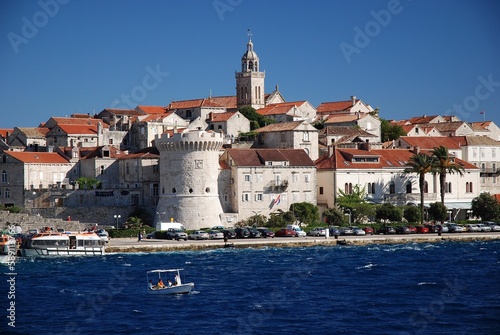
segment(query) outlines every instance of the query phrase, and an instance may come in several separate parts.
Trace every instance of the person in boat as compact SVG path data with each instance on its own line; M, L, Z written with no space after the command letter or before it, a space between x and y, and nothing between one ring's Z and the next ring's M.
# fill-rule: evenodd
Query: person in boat
M150 278L149 283L148 285L149 289L153 290L155 287L153 284L151 279Z
M181 285L181 280L179 274L176 274L175 277L175 285Z
M158 282L157 287L161 289L161 288L165 288L166 287L163 282L161 278L160 278Z
M170 288L172 286L172 282L169 280L167 280L167 284Z

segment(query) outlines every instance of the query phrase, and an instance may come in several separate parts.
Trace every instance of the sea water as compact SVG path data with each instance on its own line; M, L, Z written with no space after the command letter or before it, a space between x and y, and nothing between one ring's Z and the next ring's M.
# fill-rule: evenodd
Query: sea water
M0 334L275 334L500 334L500 242L444 242L416 244L319 247L225 249L198 251L111 254L91 257L17 258L14 272L3 266L3 278L0 288L1 303ZM149 269L183 268L184 282L195 282L194 292L188 295L168 296L147 295L146 274ZM15 305L15 324L9 318L12 301ZM7 296L12 289L13 276L15 297Z

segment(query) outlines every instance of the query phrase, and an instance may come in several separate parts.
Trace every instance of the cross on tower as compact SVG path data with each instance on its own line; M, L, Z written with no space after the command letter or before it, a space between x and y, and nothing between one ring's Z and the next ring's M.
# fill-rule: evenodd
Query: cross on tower
M249 38L250 40L252 35L252 34L250 29L247 29L247 35Z

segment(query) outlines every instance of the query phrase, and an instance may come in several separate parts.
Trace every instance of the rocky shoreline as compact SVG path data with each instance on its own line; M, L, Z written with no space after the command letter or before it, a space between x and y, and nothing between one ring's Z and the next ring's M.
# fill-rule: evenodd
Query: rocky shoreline
M478 233L444 234L441 237L436 234L389 235L349 236L343 236L336 239L332 237L326 238L322 237L286 238L280 238L242 239L230 240L226 243L220 240L191 241L159 240L155 239L138 241L134 238L120 238L112 239L106 249L106 253L150 252L209 250L211 249L230 248L254 248L277 247L297 247L328 246L332 247L374 244L393 244L451 242L491 241L500 239L500 232L492 232L488 233Z

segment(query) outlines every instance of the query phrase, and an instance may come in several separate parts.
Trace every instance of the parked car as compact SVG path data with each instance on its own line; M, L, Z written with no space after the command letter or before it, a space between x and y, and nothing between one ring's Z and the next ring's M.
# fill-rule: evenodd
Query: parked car
M326 236L326 228L322 227L316 227L308 232L308 235L311 236Z
M374 230L373 228L369 226L366 226L362 228L365 232L367 236L368 234L372 235L374 234Z
M422 234L429 233L429 229L425 226L419 225L420 226L416 226L417 233Z
M197 230L193 232L188 236L189 239L198 240L204 240L209 239L210 236L209 235L207 232L201 230Z
M424 226L427 227L429 231L429 233L438 233L438 231L441 226L442 225L436 224L428 224ZM447 226L445 225L443 226L442 227L442 233L445 233L449 231Z
M258 232L261 232L262 237L266 238L269 237L273 238L275 237L275 233L271 230L265 227L259 227L256 229L260 231Z
M261 238L262 236L261 232L259 231L254 227L246 227L250 233L249 237L254 238Z
M469 232L476 232L480 231L479 226L478 228L477 224L466 224L465 227L466 231Z
M363 236L366 235L366 232L362 229L360 227L356 227L352 226L354 227L350 227L353 231L353 235L359 236Z
M97 232L98 236L100 237L101 241L105 243L109 243L109 235L105 230L101 230Z
M340 234L340 232L339 227L335 226L329 228L329 235L332 236L339 236Z
M483 224L487 226L491 227L491 231L500 231L500 225L494 222L490 221L486 221L484 222L480 222Z
M296 232L294 230L286 228L282 228L284 229L279 229L279 230L275 232L275 236L278 237L294 237L296 236Z
M183 230L175 228L169 228L166 235L167 237L167 239L174 239L178 241L182 239L182 240L187 241L188 237L188 235Z
M234 229L230 228L226 229L222 231L225 237L227 237L229 239L235 239L237 235Z
M305 237L306 235L306 233L299 227L301 226L295 225L289 225L285 228L290 229L291 229L295 231L295 236L298 237Z
M208 233L210 239L223 239L224 237L223 233L219 230L210 230Z
M156 236L156 231L152 231L154 232L149 233L146 235L146 239L154 239Z
M410 234L410 229L406 226L397 226L395 229L396 234Z
M447 225L448 229L450 233L462 233L464 230L465 229L461 226L453 223L451 223Z
M491 227L486 225L482 223L478 224L477 225L477 226L480 232L491 232L492 230L492 228Z
M396 229L390 226L384 226L380 228L379 228L377 232L379 234L385 234L383 235L392 234L396 234Z
M339 229L340 235L345 236L349 235L353 235L354 233L354 231L349 227L342 227L340 228Z
M248 238L250 235L250 231L246 228L236 228L235 230L236 234L236 238Z
M410 234L416 234L417 232L417 231L416 227L412 226L407 226L410 231Z

